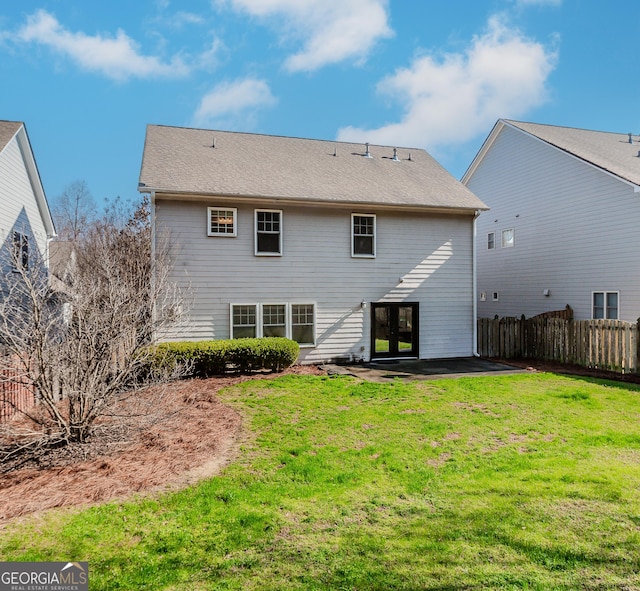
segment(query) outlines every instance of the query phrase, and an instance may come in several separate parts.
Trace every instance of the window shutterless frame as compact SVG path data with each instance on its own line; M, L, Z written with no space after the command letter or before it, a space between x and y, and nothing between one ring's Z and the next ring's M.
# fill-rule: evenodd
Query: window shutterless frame
M312 302L299 302L289 303L278 302L274 303L234 303L230 304L230 338L285 336L297 342L301 348L315 347L316 338L316 304Z
M255 245L254 255L258 256L282 256L283 248L283 210L255 209L254 225Z
M376 258L376 214L359 214L351 213L351 257Z
M502 248L509 248L514 247L515 243L515 232L514 228L503 229L501 235L501 244Z
M207 207L207 235L221 237L237 237L237 208L213 207Z
M605 291L593 292L592 293L592 319L598 319L619 320L619 291L613 291L607 292Z
M495 249L495 232L489 232L487 236L487 249L492 250L490 249Z

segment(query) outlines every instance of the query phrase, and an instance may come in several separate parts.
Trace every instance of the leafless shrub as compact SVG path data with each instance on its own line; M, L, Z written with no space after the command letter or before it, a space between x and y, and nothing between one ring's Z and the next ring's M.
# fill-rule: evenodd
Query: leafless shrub
M148 204L144 202L124 228L107 219L93 223L72 245L73 254L62 279L52 281L36 251L30 255L28 265L23 265L13 251L4 280L0 302L0 341L5 352L0 358L0 382L19 382L33 391L38 404L24 413L39 427L43 444L86 442L100 417L117 412L119 402L152 384L162 383L174 377L152 365L150 347L156 335L178 320L184 308L183 293L168 279L171 267L168 244L157 243L152 257ZM137 412L148 413L151 409L140 407Z

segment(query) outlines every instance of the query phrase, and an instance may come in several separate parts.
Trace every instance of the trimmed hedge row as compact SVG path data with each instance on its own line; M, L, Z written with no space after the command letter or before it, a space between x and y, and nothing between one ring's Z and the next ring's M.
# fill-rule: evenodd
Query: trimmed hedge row
M299 346L297 342L286 338L276 337L267 337L263 338L246 338L226 340L212 340L192 342L188 341L161 343L155 349L156 364L163 366L183 365L188 368L188 373L193 376L204 377L223 374L228 371L244 373L261 370L282 371L295 363L299 354Z

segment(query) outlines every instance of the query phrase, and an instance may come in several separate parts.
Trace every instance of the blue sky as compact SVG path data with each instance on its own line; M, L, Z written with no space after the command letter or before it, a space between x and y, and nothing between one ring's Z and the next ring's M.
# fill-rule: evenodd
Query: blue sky
M135 199L146 125L151 123L425 148L459 179L499 117L627 133L640 133L638 37L640 33L640 2L636 0L337 0L113 0L105 3L66 0L22 0L0 4L0 119L25 121L45 189L51 202L73 181L85 180L97 201L117 197Z

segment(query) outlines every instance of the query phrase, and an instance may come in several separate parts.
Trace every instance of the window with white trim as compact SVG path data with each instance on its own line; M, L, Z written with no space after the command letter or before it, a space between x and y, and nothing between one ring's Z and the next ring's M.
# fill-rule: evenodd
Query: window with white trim
M352 257L367 257L371 258L376 256L376 216L372 215L352 214Z
M12 262L16 270L26 270L29 265L29 248L28 235L15 231L13 233L13 258Z
M315 345L315 308L314 304L291 304L291 338L300 345Z
M237 237L237 209L232 208L208 207L208 236L212 236Z
M592 299L592 315L593 319L606 319L617 320L619 317L619 292L593 292Z
M286 337L286 306L283 304L266 304L262 306L262 336L267 337Z
M515 241L515 233L513 228L511 228L502 230L502 248L514 247Z
M282 303L280 304L231 304L231 338L262 337L287 337L297 342L302 347L310 347L315 346L315 303Z
M489 232L487 236L487 249L495 249L495 232Z
M255 254L263 256L282 256L282 210L255 210Z
M258 336L257 329L257 307L254 303L250 305L232 305L232 325L231 338L250 338Z

